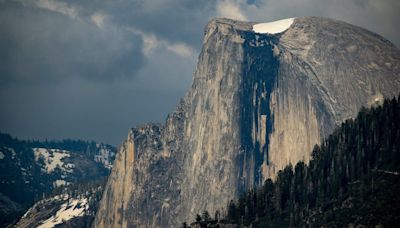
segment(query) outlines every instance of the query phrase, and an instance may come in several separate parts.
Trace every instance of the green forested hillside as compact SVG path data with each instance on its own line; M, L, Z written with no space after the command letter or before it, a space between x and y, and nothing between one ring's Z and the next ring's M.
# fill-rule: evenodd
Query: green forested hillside
M198 216L197 221L192 226L216 227L225 224L233 224L256 227L310 227L342 227L362 225L369 227L380 225L384 227L396 227L400 222L400 100L393 98L392 100L386 100L382 106L369 109L362 108L355 120L348 120L339 127L326 139L312 151L312 158L309 163L299 162L295 166L289 165L279 172L275 181L268 179L262 187L247 192L237 201L231 201L227 207L221 219L204 219ZM218 212L214 214L222 214Z

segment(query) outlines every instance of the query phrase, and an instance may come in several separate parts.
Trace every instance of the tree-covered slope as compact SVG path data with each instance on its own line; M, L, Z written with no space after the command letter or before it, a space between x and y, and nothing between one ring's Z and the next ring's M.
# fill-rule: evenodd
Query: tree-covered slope
M15 223L29 207L39 200L44 198L55 191L59 192L65 187L77 184L80 185L85 182L102 179L108 176L110 170L116 153L116 148L109 145L92 142L78 141L74 140L52 141L30 141L20 140L7 134L0 133L0 227Z
M383 105L369 109L362 108L357 117L346 121L319 145L316 145L312 152L312 158L309 163L299 162L295 166L289 165L278 173L276 180L268 179L262 187L249 191L236 201L231 201L223 214L224 218L219 220L219 225L232 224L256 227L306 227L310 225L317 227L346 227L350 225L364 225L368 227L379 225L386 227L396 227L400 222L400 97L384 101ZM208 222L202 221L191 224L195 226L204 226L218 223L215 219L208 219Z

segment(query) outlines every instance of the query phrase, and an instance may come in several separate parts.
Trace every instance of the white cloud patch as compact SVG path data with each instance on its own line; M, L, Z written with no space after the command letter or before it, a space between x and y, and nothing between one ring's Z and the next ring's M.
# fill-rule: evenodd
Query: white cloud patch
M224 0L219 2L218 2L216 6L217 14L220 17L228 18L233 19L245 21L249 20L248 19L246 15L245 15L240 6L242 4L241 3L237 1L228 0Z
M103 28L106 20L108 16L105 14L101 12L97 12L93 13L90 17L90 19L97 27L102 28Z
M182 43L176 43L174 44L170 44L166 46L167 49L171 51L180 56L185 57L190 57L194 55L195 51L193 48L186 44Z
M143 46L142 50L143 52L146 56L150 56L153 52L159 45L159 41L156 36L152 34L150 35L142 33L141 35L143 42Z
M192 57L196 55L196 49L187 44L180 42L173 43L169 41L160 38L153 34L146 33L140 30L135 28L129 27L127 30L137 35L141 36L143 43L142 51L145 56L150 57L154 52L156 50L159 48L163 48L174 53L175 54L181 57Z
M78 16L78 11L76 7L67 3L53 0L37 0L39 1L35 1L36 6L40 8L46 9L48 10L57 12L68 16L74 19L76 19Z

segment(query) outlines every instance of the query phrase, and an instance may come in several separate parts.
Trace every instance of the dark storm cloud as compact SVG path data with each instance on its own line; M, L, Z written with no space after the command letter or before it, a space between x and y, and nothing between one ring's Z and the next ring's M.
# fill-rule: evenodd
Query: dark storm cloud
M142 40L136 35L122 29L113 27L105 29L100 28L90 21L78 18L73 18L50 10L33 7L25 7L18 3L1 4L0 13L0 46L1 52L0 56L1 66L0 71L2 84L10 81L29 82L57 81L68 78L79 77L99 81L109 81L117 78L132 77L142 64L143 58L141 50Z
M263 22L298 16L320 16L334 18L364 27L387 38L399 46L400 42L400 33L398 29L400 1L396 0L213 0L117 0L113 1L93 0L22 0L8 1L0 0L0 131L9 132L22 138L70 138L93 139L118 145L126 135L129 128L135 125L150 121L164 121L167 113L172 111L190 85L198 54L201 48L204 25L213 17L224 17Z
M120 0L118 1L76 1L74 2L89 12L94 12L100 10L108 14L113 16L114 22L120 25L131 26L146 32L156 34L161 38L178 42L183 42L200 49L202 38L202 31L205 25L210 18L215 15L215 0L152 0L148 1L144 0Z

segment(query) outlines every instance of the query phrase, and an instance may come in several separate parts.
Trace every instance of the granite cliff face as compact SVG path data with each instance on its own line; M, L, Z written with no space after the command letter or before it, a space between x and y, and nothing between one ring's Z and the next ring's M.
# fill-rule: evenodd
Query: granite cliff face
M173 113L169 115L164 126L148 124L132 129L120 150L104 193L95 223L95 227L160 227L177 226L183 221L192 221L195 214L206 209L211 213L224 207L230 198L270 177L274 177L276 172L286 164L309 159L312 147L333 130L335 126L345 119L354 117L361 106L368 106L380 101L385 97L396 96L400 90L400 51L393 44L381 37L364 29L343 22L313 17L295 18L295 20L286 31L276 34L261 34L253 31L253 23L241 22L224 19L214 19L206 26L203 47L193 81L192 87Z

